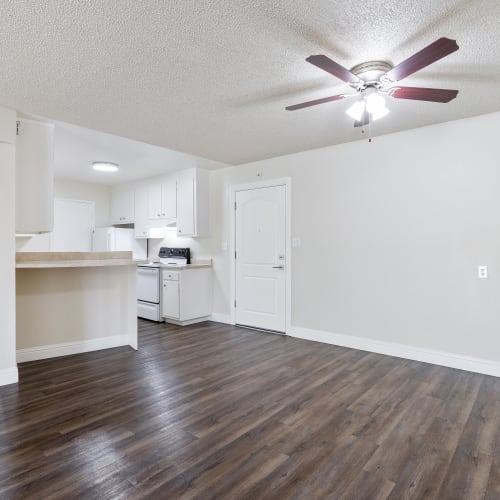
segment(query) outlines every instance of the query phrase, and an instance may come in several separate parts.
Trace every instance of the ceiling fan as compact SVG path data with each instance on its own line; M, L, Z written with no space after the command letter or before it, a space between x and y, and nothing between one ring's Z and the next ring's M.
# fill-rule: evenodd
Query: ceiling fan
M457 96L458 90L415 87L394 86L395 83L459 49L456 41L444 37L437 40L394 67L389 63L382 61L371 61L359 64L349 70L324 55L312 55L305 60L349 84L355 92L351 94L341 94L322 98L286 107L290 111L342 99L353 96L359 96L358 100L347 110L347 114L353 118L355 127L363 126L386 115L389 111L385 106L384 94L394 98L447 103Z

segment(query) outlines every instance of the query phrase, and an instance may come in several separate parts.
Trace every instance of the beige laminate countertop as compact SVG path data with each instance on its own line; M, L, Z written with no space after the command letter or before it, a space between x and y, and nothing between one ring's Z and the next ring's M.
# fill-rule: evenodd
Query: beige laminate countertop
M123 252L16 252L16 268L29 268L33 269L48 268L96 267L121 266L136 265L132 257L132 252Z

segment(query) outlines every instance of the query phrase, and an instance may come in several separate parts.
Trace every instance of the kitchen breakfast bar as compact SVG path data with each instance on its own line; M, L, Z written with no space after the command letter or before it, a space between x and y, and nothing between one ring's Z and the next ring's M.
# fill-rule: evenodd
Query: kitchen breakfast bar
M132 252L26 252L16 254L16 317L17 361L20 362L128 345L137 350L136 262L132 261Z

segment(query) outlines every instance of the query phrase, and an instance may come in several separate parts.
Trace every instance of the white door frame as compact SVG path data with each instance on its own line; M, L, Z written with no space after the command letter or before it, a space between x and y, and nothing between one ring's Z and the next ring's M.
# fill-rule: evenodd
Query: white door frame
M286 289L285 308L285 334L289 333L291 326L291 286L292 264L291 229L291 177L286 177L230 186L230 215L229 219L230 267L230 310L231 324L236 324L236 317L234 304L236 295L236 265L234 256L235 254L236 243L235 239L236 235L235 228L236 221L235 212L236 192L241 191L280 186L285 186L285 215L286 219L285 228L286 250L286 280L285 285Z

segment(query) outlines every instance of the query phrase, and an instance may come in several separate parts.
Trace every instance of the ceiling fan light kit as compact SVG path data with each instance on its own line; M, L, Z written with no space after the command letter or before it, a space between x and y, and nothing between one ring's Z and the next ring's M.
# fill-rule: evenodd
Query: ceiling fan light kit
M356 122L360 122L365 112L370 115L370 121L375 121L387 115L390 111L386 106L384 97L374 89L367 89L367 91L363 92L363 97L346 110L346 113Z
M446 103L458 96L458 90L415 87L405 87L393 85L397 82L459 49L455 40L442 37L394 67L386 61L370 61L359 64L349 70L324 55L312 55L305 60L349 84L355 93L335 95L286 107L286 110L292 111L349 97L356 96L360 97L346 112L354 121L354 127L361 127L385 116L389 113L389 109L385 106L385 95L398 99L406 99L433 102Z
M346 110L346 114L356 121L360 121L366 108L366 103L362 100L358 100L351 106Z

